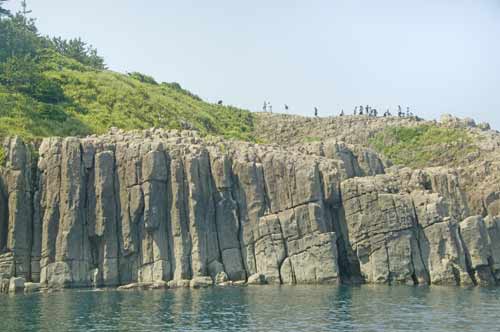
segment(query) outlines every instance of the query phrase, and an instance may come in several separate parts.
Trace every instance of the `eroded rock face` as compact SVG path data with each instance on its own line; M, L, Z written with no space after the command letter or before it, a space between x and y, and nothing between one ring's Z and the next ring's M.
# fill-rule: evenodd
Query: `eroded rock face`
M481 285L490 286L495 285L500 281L498 278L498 266L500 256L497 255L497 249L500 238L498 236L498 218L489 218L485 221L481 216L473 216L463 220L460 224L460 231L461 237L466 247L466 258L469 264L470 272L475 281Z
M464 193L460 188L458 174L443 167L413 171L405 169L385 175L371 177L349 179L342 183L342 192L351 245L359 260L363 277L368 282L385 283L439 284L450 285L493 285L497 283L498 263L499 256L492 244L498 237L498 226L496 218L467 217L470 213Z
M31 149L18 138L4 140L2 148L6 156L5 165L0 170L0 273L7 277L15 276L27 279L31 276L32 267L31 250L33 243L33 194L34 190L33 181L33 159ZM36 261L38 257L33 260L33 271L35 275L39 270Z
M417 221L411 196L400 193L395 179L388 176L378 176L374 178L359 178L348 180L342 183L342 190L347 224L349 231L350 242L359 259L363 276L368 282L379 283L428 283L428 275L420 253Z
M494 285L500 281L500 221L494 216L471 216L476 209L469 206L471 201L462 189L460 172L442 167L419 170L388 167L373 151L332 140L287 148L283 147L199 138L195 132L148 130L127 133L118 130L100 137L44 139L38 148L37 161L33 156L33 148L16 139L4 140L3 147L7 153L6 163L0 169L0 279L23 278L29 282L40 283L40 287L95 287L129 285L124 288L184 287L204 287L214 284L238 284L245 283L291 284L352 282L421 284ZM492 196L487 211L494 212L496 199Z
M224 142L204 142L192 132L145 131L132 133L116 132L102 137L46 139L40 145L37 165L28 163L29 149L18 139L4 143L9 149L8 163L2 172L1 199L1 237L4 249L0 261L0 270L7 276L23 276L46 287L102 287L136 283L147 284L159 281L210 280L225 274L230 281L245 281L251 274L260 273L271 283L304 283L337 282L339 278L337 237L334 216L340 202L338 162L319 157L307 158L303 155L244 143L223 146ZM28 207L21 210L19 204Z

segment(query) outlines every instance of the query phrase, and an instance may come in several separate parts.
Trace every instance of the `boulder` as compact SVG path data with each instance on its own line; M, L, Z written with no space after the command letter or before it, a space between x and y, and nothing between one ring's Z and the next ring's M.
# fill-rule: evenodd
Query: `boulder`
M26 293L30 293L39 292L41 288L41 284L39 283L26 282L24 288L24 292Z
M121 290L146 290L151 288L153 284L153 283L138 282L136 283L132 283L125 285L120 286L116 289Z
M193 278L190 282L190 288L207 288L213 286L213 281L211 277L205 276L201 276L203 277L197 277Z
M222 271L217 274L215 278L215 284L219 285L227 282L229 279L226 273Z
M14 293L23 292L25 287L25 279L22 277L13 277L10 279L9 286L9 293Z
M10 279L5 278L1 278L3 279L0 279L0 293L8 293L9 291Z
M190 280L185 279L181 279L179 280L172 280L168 281L168 287L171 288L189 288L190 286Z
M263 274L257 273L252 275L248 278L247 283L249 285L262 285L267 284L267 279L265 275Z

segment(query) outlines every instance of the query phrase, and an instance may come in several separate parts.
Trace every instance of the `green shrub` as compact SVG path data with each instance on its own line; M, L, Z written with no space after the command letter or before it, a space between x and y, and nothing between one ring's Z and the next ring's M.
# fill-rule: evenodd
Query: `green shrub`
M378 133L370 141L371 145L379 152L396 164L413 167L418 167L435 166L460 161L468 154L477 150L472 138L464 129L439 127L435 125L420 125L413 127L389 127Z
M132 73L128 73L127 72L128 76L141 82L144 83L155 85L159 85L158 84L154 78L150 76L137 72L130 72Z
M5 165L6 153L3 147L1 145L0 148L0 167L3 167Z
M321 141L321 138L320 137L312 136L308 136L304 138L304 143L308 143L319 142Z

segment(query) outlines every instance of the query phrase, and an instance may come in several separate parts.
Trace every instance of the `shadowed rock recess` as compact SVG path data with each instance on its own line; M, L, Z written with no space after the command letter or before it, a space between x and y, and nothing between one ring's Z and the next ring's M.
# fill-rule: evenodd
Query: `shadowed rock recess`
M6 139L3 143L5 159L0 171L0 277L4 279L21 278L48 288L118 286L134 283L203 286L214 281L283 284L329 283L357 283L477 285L496 285L500 280L500 218L488 213L475 216L470 206L473 201L462 188L460 171L442 167L415 170L388 166L373 150L333 140L288 146L257 144L199 137L196 132L153 130L127 132L112 130L109 134L84 138L46 138L36 149L17 138ZM498 204L493 194L489 204Z

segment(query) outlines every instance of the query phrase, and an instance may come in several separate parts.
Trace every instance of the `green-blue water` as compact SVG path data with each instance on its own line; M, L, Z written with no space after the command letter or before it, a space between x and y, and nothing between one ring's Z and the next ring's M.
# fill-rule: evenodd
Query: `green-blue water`
M440 287L373 286L353 287L302 286L288 287L263 286L238 288L218 288L199 290L134 291L130 292L109 291L66 291L57 293L9 296L5 295L0 296L0 331L315 331L500 331L500 289Z

